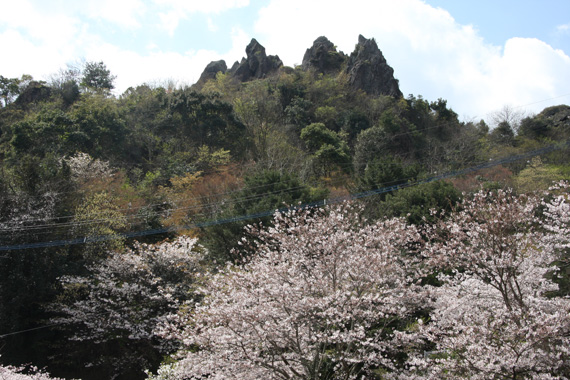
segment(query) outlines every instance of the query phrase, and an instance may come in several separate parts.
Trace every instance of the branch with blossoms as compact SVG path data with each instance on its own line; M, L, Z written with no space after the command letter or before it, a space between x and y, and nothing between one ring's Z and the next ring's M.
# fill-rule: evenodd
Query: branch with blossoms
M230 265L211 279L203 289L204 301L181 326L169 325L168 333L172 335L174 330L186 348L177 353L178 362L173 366L164 367L161 373L169 373L171 378L254 379L314 379L318 378L347 379L368 378L379 372L395 368L394 354L402 341L395 338L395 331L401 329L405 334L405 323L397 323L413 315L423 303L422 290L410 277L410 262L403 253L411 243L419 241L420 236L415 228L408 226L399 218L368 225L359 223L347 205L322 211L296 210L276 215L273 228L255 230L256 253L242 266Z
M448 270L439 275L442 286L431 288L436 299L428 322L419 330L435 347L432 353L420 352L408 360L409 371L393 377L423 379L439 378L448 379L544 379L567 378L570 353L570 299L561 297L548 297L558 286L549 279L548 274L557 270L555 264L559 257L559 248L568 242L570 227L563 219L567 208L558 196L545 201L537 195L516 195L511 191L499 190L493 193L480 192L462 203L459 211L442 220L431 230L430 241L423 253L431 268ZM542 209L546 210L546 217L539 218Z
M20 366L4 366L0 365L0 379L5 380L65 380L59 378L51 377L48 373L41 370L35 367L30 367L28 368Z
M198 295L193 291L205 270L202 264L204 250L197 243L197 239L182 236L173 241L151 245L136 243L132 249L128 249L124 252L109 252L107 258L89 268L91 273L87 276L64 276L60 280L65 290L60 303L53 305L52 309L61 315L52 321L72 329L73 334L71 339L96 344L111 342L122 342L133 350L163 354L172 352L179 344L175 341L158 336L155 332L156 327L171 314L175 313L184 302L197 299ZM126 357L134 356L132 352L126 352Z

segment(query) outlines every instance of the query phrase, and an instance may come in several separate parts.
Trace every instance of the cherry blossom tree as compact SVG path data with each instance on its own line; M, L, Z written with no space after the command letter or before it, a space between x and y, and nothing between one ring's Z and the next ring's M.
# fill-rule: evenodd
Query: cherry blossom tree
M52 377L51 378L49 374L34 367L28 368L23 367L5 366L0 366L0 379L5 380L63 380L63 379Z
M110 166L108 161L104 161L92 158L88 153L78 152L76 154L64 160L70 169L72 178L77 181L86 181L95 178L103 178L113 176L113 170Z
M464 201L460 210L441 221L431 232L431 241L423 252L432 267L444 270L438 277L443 285L431 288L431 295L435 301L429 320L421 320L419 330L431 348L410 358L409 371L398 375L403 379L565 379L569 372L570 348L570 299L549 296L558 286L548 278L558 270L553 264L557 261L562 237L568 245L569 230L568 218L564 219L560 215L567 215L568 205L563 195L543 203L538 195L516 195L509 191L500 190L495 193L478 192L472 199ZM545 207L547 218L539 218L540 206ZM554 240L551 232L558 234Z
M52 322L71 327L74 333L71 339L97 345L105 343L127 347L121 360L115 360L115 367L126 367L129 361L136 361L140 371L149 365L149 357L171 352L178 347L176 343L155 335L155 328L165 316L174 313L184 301L193 300L197 297L193 290L196 281L200 279L204 271L201 261L203 256L202 248L197 244L197 239L182 236L173 241L151 245L137 243L125 252L110 252L108 258L90 267L90 274L83 276L67 276L60 278L65 290L60 302L52 308L63 315ZM91 363L98 363L99 358L91 357Z
M249 229L255 239L241 242L245 251L254 248L256 254L241 265L229 265L203 287L204 301L193 313L177 313L163 328L164 337L180 339L185 348L177 353L178 362L163 366L153 379L357 379L370 378L395 368L394 354L401 341L395 338L395 331L406 329L406 322L421 303L420 288L413 281L412 255L407 255L421 239L418 232L400 219L393 219L366 226L349 207L341 206L324 210L297 210L275 215L274 227Z

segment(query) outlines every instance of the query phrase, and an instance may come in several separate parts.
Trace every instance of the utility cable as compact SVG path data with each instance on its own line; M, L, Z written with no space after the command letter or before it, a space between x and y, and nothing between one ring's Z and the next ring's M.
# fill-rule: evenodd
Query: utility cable
M321 207L327 204L332 204L339 203L348 199L360 199L379 194L391 192L400 189L445 179L474 172L483 169L488 168L529 158L564 148L570 146L570 140L520 154L508 156L501 159L491 161L467 168L448 172L413 182L389 186L336 198L326 199L291 207L286 207L275 210L269 210L257 213L195 223L187 225L145 230L113 235L89 236L68 240L62 240L4 246L0 246L0 251L6 251L39 248L73 245L108 241L120 238L130 238L146 236L199 228L203 228L235 222L260 218L270 216L277 212L283 212L293 209L317 207Z

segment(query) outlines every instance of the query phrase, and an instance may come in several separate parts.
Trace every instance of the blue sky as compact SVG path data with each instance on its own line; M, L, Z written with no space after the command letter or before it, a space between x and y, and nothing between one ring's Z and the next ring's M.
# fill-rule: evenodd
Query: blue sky
M428 0L428 4L442 8L448 11L459 24L472 24L481 36L488 42L497 45L502 45L507 40L514 37L537 38L549 44L555 48L564 50L568 55L570 51L570 30L567 29L570 25L570 0L487 0L469 1L447 0ZM559 30L558 26L566 26L566 30Z
M304 52L318 36L325 35L348 55L353 49L359 34L375 38L399 81L403 94L422 95L430 101L442 97L465 120L484 118L506 105L531 113L553 104L570 103L570 0L350 0L74 0L0 0L0 48L3 53L0 62L0 76L18 77L25 73L45 80L67 65L82 60L103 61L117 77L117 94L132 86L144 83L159 84L171 79L181 84L194 84L208 62L224 58L229 65L244 56L246 46L253 37L264 45L268 54L278 55L289 66L301 63Z

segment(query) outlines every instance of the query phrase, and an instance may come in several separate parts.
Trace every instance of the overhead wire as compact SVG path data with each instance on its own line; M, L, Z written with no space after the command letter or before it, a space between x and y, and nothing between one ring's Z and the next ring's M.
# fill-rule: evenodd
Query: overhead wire
M570 144L570 140L560 143L551 145L527 152L510 156L462 169L451 171L412 182L394 185L340 197L329 199L324 199L317 201L294 206L281 208L276 210L268 210L252 214L242 215L179 226L168 227L138 231L120 234L96 236L86 236L74 239L43 242L5 246L0 246L0 251L6 251L83 244L107 241L119 238L132 238L199 228L203 228L218 225L270 216L277 212L282 212L293 208L318 207L328 204L334 204L349 199L359 199L400 189L449 178L479 170L532 157L568 147Z
M211 207L216 206L218 202L204 203L199 203L190 206L170 208L158 211L152 210L144 214L137 213L137 214L132 213L143 209L147 209L151 206L143 205L138 208L116 209L112 211L130 211L131 214L124 215L119 218L103 218L83 220L76 220L71 222L46 224L0 228L0 232L4 231L10 233L30 231L35 231L37 235L39 230L53 228L78 227L120 220L130 224L136 223L136 220L148 219L150 217L162 216L175 213L179 211L188 211L204 209ZM237 198L233 197L224 200L226 205L232 205L264 198L270 195L288 193L303 188L304 185L296 187L280 189L270 192L261 193ZM177 203L182 203L186 201L195 201L201 199L218 197L219 196L243 193L243 188L231 191L198 197L185 198L174 201ZM274 187L287 181L281 181L268 184L254 186L248 189L259 189L265 187ZM339 184L347 179L343 176L340 176L332 181L332 185ZM154 204L159 207L166 203ZM52 219L48 218L44 220L57 220L57 217ZM312 184L319 184L315 180ZM400 181L403 179L398 179L395 181ZM330 181L326 184L331 185ZM50 234L48 232L42 234ZM435 127L441 127L441 125Z

